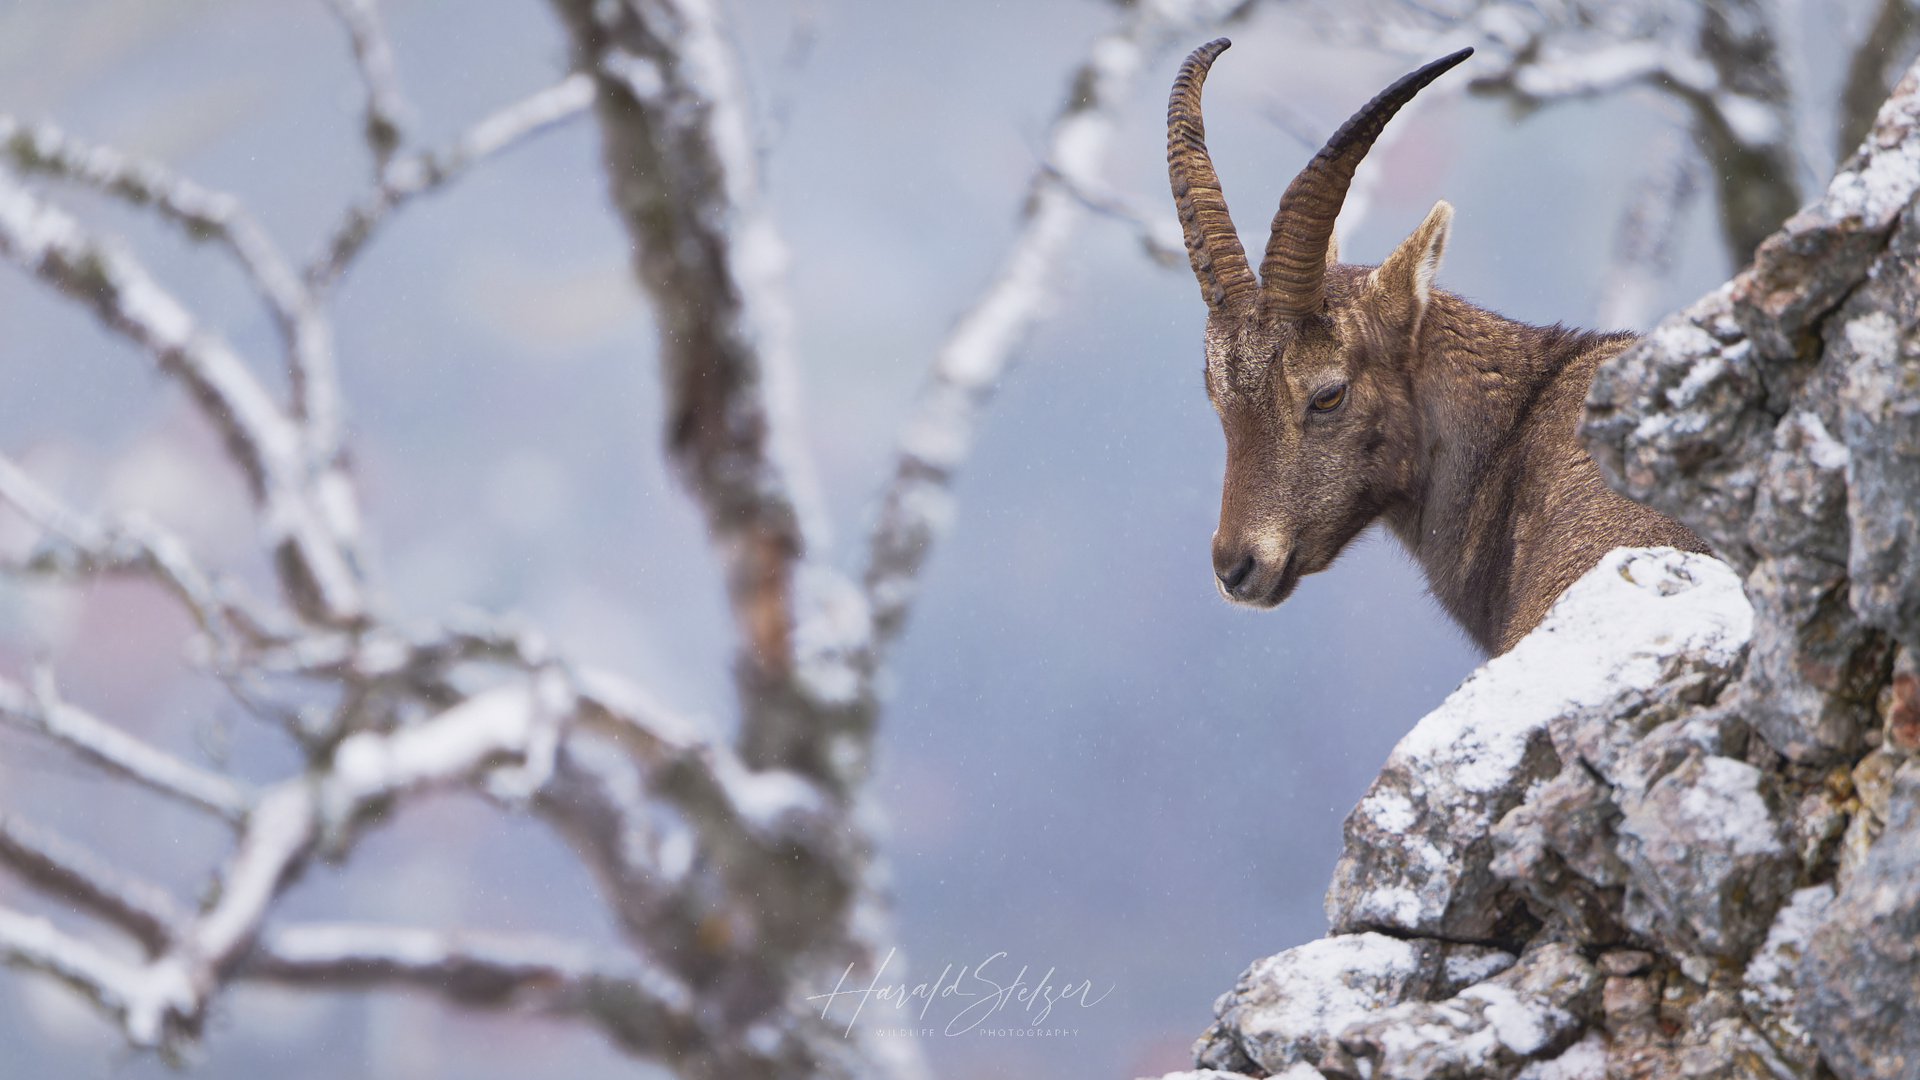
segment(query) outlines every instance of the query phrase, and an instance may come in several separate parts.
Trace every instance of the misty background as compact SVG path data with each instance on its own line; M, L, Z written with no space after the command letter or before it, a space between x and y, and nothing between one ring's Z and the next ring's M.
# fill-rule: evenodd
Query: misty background
M890 823L881 836L902 952L888 982L984 961L1112 988L1096 1007L1055 1011L1053 1039L937 1035L923 1044L941 1077L1128 1077L1181 1067L1211 1008L1248 962L1325 933L1321 899L1339 847L1339 826L1394 742L1480 661L1393 543L1373 534L1270 614L1231 609L1213 590L1208 553L1224 446L1199 378L1202 305L1188 269L1155 264L1123 223L1094 216L1055 284L1054 307L1001 385L958 486L959 519L936 551L894 668L875 786ZM594 125L580 119L521 147L391 219L336 292L333 307L355 465L385 605L423 622L462 605L515 614L575 659L629 675L676 709L731 725L730 624L699 516L663 468L654 333L608 201ZM887 3L880 0L736 0L730 7L760 115L766 187L790 254L805 423L842 566L854 567L902 420L939 341L998 266L1071 71L1116 10L1094 0ZM15 0L0 5L0 110L159 160L210 187L236 193L295 257L313 251L367 181L359 83L344 35L318 0ZM1340 237L1343 261L1376 263L1444 196L1458 209L1440 285L1514 319L1592 325L1622 209L1683 118L1645 92L1517 114L1451 78L1398 118L1366 216ZM10 267L0 277L0 449L78 505L144 510L183 534L215 566L256 559L244 486L178 388L83 312ZM407 993L318 994L241 983L219 1002L193 1076L621 1076L651 1073L582 1027L467 1011ZM371 834L345 866L308 874L283 905L300 917L408 920L617 940L587 875L546 832L469 796L435 798ZM106 582L79 589L0 582L0 670L17 679L46 658L68 697L137 732L192 731L202 759L247 774L294 758L182 660L187 620L151 585ZM1330 42L1304 8L1270 2L1239 27L1206 88L1209 147L1250 249L1258 248L1282 187L1313 152L1287 129L1331 131L1372 94L1424 59ZM432 145L565 73L565 46L553 15L536 0L392 0L384 6L420 143ZM96 778L44 741L0 731L0 803L136 858L141 871L190 894L223 829ZM168 1070L45 976L0 973L0 1059L8 1076L168 1076ZM56 200L127 240L160 279L253 359L275 356L274 330L236 272L123 206L67 189ZM1788 28L1808 147L1827 148L1840 59L1866 24L1860 5L1802 3ZM1114 185L1170 220L1164 161L1165 88L1194 40L1162 58L1133 107L1108 173ZM1706 198L1690 207L1658 312L1687 303L1729 274ZM0 872L0 900L27 892Z

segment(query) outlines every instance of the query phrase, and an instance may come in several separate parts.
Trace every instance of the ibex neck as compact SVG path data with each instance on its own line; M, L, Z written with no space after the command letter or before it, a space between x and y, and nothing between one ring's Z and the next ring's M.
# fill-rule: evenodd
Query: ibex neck
M1597 364L1632 344L1632 336L1527 326L1435 291L1406 372L1421 440L1407 496L1385 514L1390 527L1421 564L1434 597L1488 653L1502 653L1539 622L1561 591L1616 546L1670 545L1703 552L1706 546L1678 523L1610 491L1577 438L1577 424Z

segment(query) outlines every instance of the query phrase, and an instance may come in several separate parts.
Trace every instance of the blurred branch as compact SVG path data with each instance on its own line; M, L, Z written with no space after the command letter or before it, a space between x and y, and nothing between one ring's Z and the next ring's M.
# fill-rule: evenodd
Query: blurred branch
M1019 232L990 286L961 316L937 351L927 382L902 437L892 480L885 489L862 580L874 627L869 670L877 669L904 626L931 546L953 518L951 484L971 449L974 424L1019 344L1047 308L1083 204L1107 202L1099 176L1117 128L1119 108L1129 103L1139 75L1175 36L1238 13L1239 7L1223 3L1158 1L1134 4L1119 27L1094 41L1050 130L1043 162L1031 182Z
M49 894L92 913L126 930L154 956L165 950L185 916L169 893L159 886L130 877L102 857L7 813L0 812L0 860L27 882Z
M45 919L0 906L0 959L12 966L46 972L82 992L120 1020L137 1045L152 1047L160 1043L164 1016L194 1001L192 992L178 967L159 968L119 959L84 940L65 933Z
M50 675L42 668L31 691L11 681L0 678L0 717L40 732L74 749L88 761L159 793L204 809L236 825L244 820L252 801L246 788L232 780L195 767L59 699Z
M1472 90L1502 96L1524 110L1642 85L1659 91L1688 107L1693 139L1714 170L1723 244L1736 267L1749 261L1756 246L1800 206L1791 96L1766 0L1706 0L1698 5L1678 6L1643 0L1627 3L1577 0L1537 3L1514 0L1443 0L1434 4L1365 3L1361 15L1337 14L1376 44L1422 54L1471 43L1482 49Z
M534 936L352 924L308 924L270 928L259 937L237 974L240 978L331 989L407 986L436 992L457 1003L487 1007L518 1007L542 1014L579 1016L594 1021L625 1046L683 1064L694 1075L711 1075L722 1065L692 1009L693 997L684 985L656 969L632 964L606 968L600 950L578 943Z
M10 117L0 116L0 142L12 167L20 173L45 175L86 186L137 206L150 207L196 241L215 240L231 254L268 307L286 344L294 414L306 421L313 454L328 461L338 452L340 417L330 326L310 292L271 238L232 195L208 190L154 162L132 157L109 147L86 144L47 124L24 125Z
M1912 0L1882 0L1873 23L1851 55L1842 89L1835 161L1843 162L1855 153L1869 133L1880 106L1892 91L1895 81L1914 58L1916 49L1920 49L1920 7Z
M358 575L349 552L357 531L350 488L336 465L315 463L307 456L301 430L279 408L244 363L221 338L198 327L191 315L126 252L88 236L71 216L37 198L5 172L0 172L0 252L72 299L91 308L103 323L153 355L162 370L183 381L209 421L223 434L229 453L247 476L273 542L282 586L297 609L316 622L346 623L362 618L365 608Z
M222 664L236 663L242 649L235 632L257 643L268 620L198 566L180 538L139 516L108 524L92 520L65 506L4 455L0 455L0 499L14 506L25 518L64 546L43 546L23 565L11 568L14 572L55 573L63 576L120 573L150 577L174 594L213 643Z
M367 200L350 208L316 259L307 267L305 279L317 289L324 289L336 281L389 214L414 197L441 188L485 160L586 110L593 97L592 80L577 74L489 115L468 130L444 151L421 151L381 166L373 193Z
M1700 189L1700 163L1692 151L1670 140L1656 151L1657 162L1639 181L1616 234L1599 311L1599 325L1605 328L1643 330L1660 313L1653 309L1659 284L1671 271L1678 223Z
M760 747L762 729L805 724L812 705L797 675L793 645L796 565L807 549L785 470L772 454L764 352L775 329L762 317L778 309L780 243L759 208L754 147L733 48L708 0L604 4L580 0L554 0L572 42L575 69L593 76L610 196L636 249L636 272L654 307L667 400L667 455L704 514L709 536L720 557L740 646L734 666L742 703L743 747ZM841 786L822 739L805 759L758 748L748 755L755 765L793 767Z
M364 112L363 133L373 157L375 177L383 175L390 160L404 140L403 118L408 110L400 89L392 50L376 0L329 0L330 5L348 33L355 58L367 91L367 100Z

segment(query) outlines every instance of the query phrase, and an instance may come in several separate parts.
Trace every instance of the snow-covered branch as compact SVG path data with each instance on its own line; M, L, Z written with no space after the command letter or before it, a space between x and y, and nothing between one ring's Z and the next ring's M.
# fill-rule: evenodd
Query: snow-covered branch
M273 240L233 196L205 188L153 161L132 157L110 147L86 144L46 123L27 125L0 115L0 144L10 165L22 175L40 174L83 185L138 206L149 206L196 241L214 240L231 254L267 306L286 344L294 414L306 421L311 453L326 461L338 452L340 419L330 326L312 295Z
M380 223L403 203L448 184L487 159L531 137L560 124L585 111L592 101L593 82L585 75L574 75L488 116L468 129L446 150L417 152L386 164L379 173L373 193L350 210L306 272L306 280L323 289L336 281L367 243Z
M400 88L392 49L376 0L329 0L330 5L348 33L352 48L367 94L362 131L374 158L376 176L381 174L404 139L404 118L408 110Z
M878 665L904 626L930 547L953 517L951 484L970 451L974 424L1018 346L1052 301L1052 286L1086 203L1106 202L1101 175L1105 154L1118 126L1118 107L1130 101L1137 77L1174 36L1231 16L1243 5L1205 0L1161 0L1136 4L1123 25L1097 39L1073 80L1071 95L1056 117L1024 208L1021 228L990 286L962 315L937 352L924 390L903 435L892 479L883 496L862 579L873 622L872 664Z
M58 698L50 676L43 669L31 690L7 679L0 679L0 718L41 733L69 747L91 763L169 797L194 805L236 824L243 820L253 802L245 785L193 766Z
M1399 51L1428 55L1469 44L1479 47L1472 90L1502 96L1526 110L1643 85L1672 98L1689 110L1692 136L1704 158L1714 164L1723 238L1733 263L1743 265L1759 242L1800 206L1792 104L1770 3L1765 0L1726 0L1690 6L1648 2L1600 3L1590 0L1441 0L1419 4L1372 2L1327 9L1326 24L1331 33L1358 37Z
M171 894L157 885L132 877L101 856L8 813L0 812L0 862L38 889L115 924L133 936L153 956L165 951L185 916Z
M173 594L213 643L219 663L230 664L239 656L244 638L249 645L258 641L268 620L241 597L237 589L214 578L195 561L182 539L137 514L116 522L99 522L67 507L6 457L0 454L0 497L56 543L44 543L22 564L8 568L14 572L74 576L114 573L149 576Z
M768 336L779 333L777 291L784 251L759 207L754 149L736 58L717 9L709 0L613 3L554 0L572 42L574 68L595 80L605 165L613 202L636 248L639 280L653 302L667 401L667 453L681 480L703 509L710 538L720 557L741 646L735 666L748 731L776 722L769 714L807 709L804 691L796 684L793 648L795 567L807 549L784 463L775 459L767 395ZM756 764L792 764L771 753Z
M162 369L183 382L209 421L223 434L229 453L246 473L278 555L284 590L302 614L317 622L344 623L364 617L365 601L351 552L359 528L349 485L336 464L312 459L300 425L289 419L242 360L220 336L206 330L123 249L90 236L70 215L38 198L7 172L0 170L0 252L70 298L91 308L103 324L151 354Z

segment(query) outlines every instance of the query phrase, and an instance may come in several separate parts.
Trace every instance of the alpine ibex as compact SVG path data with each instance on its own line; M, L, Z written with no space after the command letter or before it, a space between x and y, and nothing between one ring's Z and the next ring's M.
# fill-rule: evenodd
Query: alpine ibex
M1230 601L1268 608L1286 599L1303 575L1322 571L1371 522L1381 518L1421 565L1434 597L1484 650L1501 654L1537 625L1562 591L1614 547L1666 545L1702 553L1707 546L1684 525L1609 490L1575 434L1596 366L1630 345L1634 336L1519 324L1431 286L1448 237L1453 208L1442 200L1379 267L1339 265L1333 241L1334 224L1356 168L1390 118L1421 89L1472 53L1466 48L1400 79L1350 118L1287 187L1280 204L1256 281L1231 220L1204 142L1200 103L1203 78L1229 42L1222 38L1196 49L1183 64L1170 95L1168 152L1170 177L1190 259L1209 309L1205 333L1206 385L1228 443L1220 523L1211 543L1217 585Z

